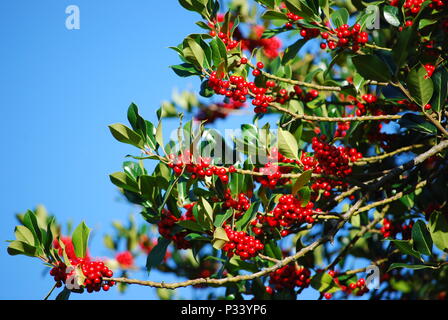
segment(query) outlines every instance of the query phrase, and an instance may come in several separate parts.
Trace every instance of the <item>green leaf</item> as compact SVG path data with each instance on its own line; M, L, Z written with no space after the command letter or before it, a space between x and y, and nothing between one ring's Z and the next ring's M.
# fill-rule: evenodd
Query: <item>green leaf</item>
M264 39L272 38L273 37L280 33L290 30L285 27L281 27L281 28L272 29L268 29L264 30L264 31L261 38Z
M421 257L419 252L414 250L410 241L408 240L389 240L394 243L397 248L404 254L411 255L415 257L420 260L421 260Z
M421 133L427 135L434 135L437 133L437 129L432 123L428 122L424 116L417 115L412 113L405 113L399 121L400 126L407 129L420 132Z
M205 226L209 226L210 229L213 225L214 216L213 211L214 211L212 207L208 201L205 198L201 197L198 204L198 209L200 213L200 217L202 221L198 221L199 223L204 225Z
M288 158L299 160L298 157L298 151L299 149L298 144L293 134L292 135L289 131L281 130L283 129L278 129L278 148L281 154Z
M203 49L193 38L189 37L187 37L184 42L184 50L183 51L185 59L190 62L196 65L199 65L203 70L206 60L206 55ZM186 43L187 46L185 46Z
M255 217L257 213L257 209L259 205L259 203L257 202L253 202L250 207L238 220L235 224L236 229L239 231L243 230L244 231L249 224Z
M200 74L197 70L193 64L188 63L184 63L179 65L174 65L170 66L170 67L176 74L177 75L181 77L188 77L193 76L200 75Z
M352 57L352 61L357 71L360 75L366 79L379 81L383 82L387 82L391 80L391 73L388 67L379 57L372 55L360 55Z
M425 223L421 220L418 220L414 225L412 229L412 236L414 248L420 253L424 255L431 255L432 251L433 243L431 236L427 228Z
M143 175L139 177L138 182L138 187L143 198L144 198L152 202L152 203L156 202L157 195L159 194L159 186L157 182L157 178L152 176L144 175Z
M147 133L146 131L147 127L145 121L139 114L138 107L133 103L129 106L127 114L128 120L131 125L132 129L137 132L144 138L146 137Z
M127 175L123 172L115 172L109 176L112 183L114 184L118 187L126 190L138 193L139 191L139 187L136 181L132 179Z
M264 13L261 17L262 19L267 20L275 20L287 22L288 20L288 19L284 13L272 10L268 10L264 12Z
M434 266L424 265L410 265L403 263L392 263L389 267L387 271L388 272L391 270L398 268L405 268L415 270L425 269L429 268L434 269L436 268Z
M222 227L223 223L233 215L233 211L231 208L224 213L219 213L215 216L214 225L216 227Z
M274 240L270 240L269 242L265 244L265 248L264 251L267 256L280 260L284 257L280 248Z
M220 227L219 227L215 229L213 236L212 244L215 249L220 250L225 244L225 243L229 241L229 239L226 232L224 228Z
M339 286L335 283L333 278L327 273L326 272L322 272L317 274L312 278L310 285L316 290L322 293L332 293L336 292L340 290Z
M306 170L308 171L304 171L295 181L292 188L292 194L295 195L296 195L299 190L307 184L310 180L311 179L313 170Z
M41 229L40 228L37 220L36 215L33 211L28 210L25 214L23 218L23 222L24 226L28 228L33 234L35 241L35 245L39 245L43 242L43 238Z
M179 221L177 224L184 228L194 231L200 232L204 231L204 228L203 228L197 223L193 221L189 220L181 220L183 221Z
M422 19L419 21L418 28L418 29L422 29L426 27L434 24L438 22L438 20L430 19Z
M84 258L86 256L88 244L88 240L90 232L90 230L86 225L84 222L81 222L74 231L72 235L72 240L76 256L80 258Z
M36 245L35 244L35 241L33 233L26 227L21 225L15 227L15 234L16 240L18 240L26 243L32 246Z
M342 8L335 11L331 14L331 21L334 27L337 28L341 27L343 24L347 24L349 17L349 13L347 9L346 8Z
M417 66L410 71L407 77L406 82L407 86L412 97L417 104L421 106L425 106L431 99L434 91L434 87L433 82L431 78L424 78L427 72L423 66Z
M310 21L311 22L320 22L322 21L318 14L311 9L304 0L285 0L284 3L289 11L302 17Z
M228 64L227 57L227 50L225 45L221 39L217 37L216 37L210 42L210 46L212 54L212 58L214 66L217 67L224 61L225 69L227 69L227 62Z
M448 223L443 213L439 212L433 212L430 218L429 229L430 233L435 245L441 250L443 251L448 249Z
M72 291L68 290L65 286L64 289L59 293L55 299L56 300L69 300L69 299L71 292Z
M443 67L433 74L432 78L434 86L434 93L431 102L432 110L436 112L441 112L444 108L448 95L448 71Z
M20 255L20 254L32 257L38 256L38 252L39 250L35 247L25 242L24 242L16 240L10 243L7 249L7 251L9 255Z
M405 63L409 55L415 55L416 41L414 26L410 27L404 29L403 31L398 33L398 39L396 44L393 48L392 55L397 65L397 68L401 68Z
M206 12L207 6L206 8L206 3L203 3L207 0L178 0L182 7L183 6L187 10L196 12L202 15L203 16Z
M400 12L398 7L390 6L391 5L386 5L383 10L385 20L390 24L396 27L400 26L401 22L399 16L399 14Z
M167 239L162 237L159 237L157 244L151 251L147 256L146 267L149 272L152 268L157 266L161 264L165 256L167 248L171 241Z
M137 133L126 126L122 124L111 124L113 125L109 125L110 132L111 132L115 139L123 143L129 144L139 148L142 149L144 148L144 142L141 136Z
M305 39L299 39L291 45L287 47L282 58L282 64L286 64L290 61L295 58L302 46L307 43L307 40Z
M156 141L159 145L163 147L164 143L163 136L163 126L161 121L160 120L156 129Z
M46 234L46 239L44 243L44 250L48 257L49 256L51 255L51 251L53 247L53 232L52 230L54 226L55 220L54 216L53 218L52 216L47 224Z
M264 5L269 8L273 8L275 7L276 1L274 0L255 0L258 2Z

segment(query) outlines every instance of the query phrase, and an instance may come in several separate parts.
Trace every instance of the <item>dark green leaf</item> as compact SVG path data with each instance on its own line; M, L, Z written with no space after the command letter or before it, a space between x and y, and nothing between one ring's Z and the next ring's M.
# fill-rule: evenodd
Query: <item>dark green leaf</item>
M421 260L421 257L419 252L414 250L412 247L412 245L409 240L389 240L394 243L397 248L404 254L411 255L415 257L420 260Z
M146 267L149 272L153 267L155 267L159 266L162 262L165 256L167 248L171 241L163 237L159 237L157 244L151 251L148 255L146 263Z
M414 223L414 225L412 229L412 236L414 248L421 254L426 255L431 255L432 251L433 243L431 236L426 225L422 220L418 220L418 221Z
M68 290L65 286L64 289L59 293L55 299L56 300L69 300L69 299L71 292L72 291Z
M410 93L412 97L419 106L424 106L431 100L434 90L434 86L431 78L425 76L427 73L425 68L422 66L417 66L410 71L407 77L406 82Z
M389 267L387 271L388 272L391 270L398 268L403 268L415 270L425 269L430 268L434 269L435 268L434 266L424 265L411 265L403 263L392 263Z
M295 58L302 46L307 43L307 40L305 39L300 39L298 40L288 47L286 49L282 58L282 64L286 64L290 61Z
M434 135L437 133L437 129L432 123L428 122L424 116L417 115L412 113L406 113L399 121L400 126L401 126L410 130L417 131L423 134L428 135Z
M360 55L352 57L352 61L357 71L360 75L366 79L379 81L383 82L387 82L391 80L391 73L388 67L381 59L376 56L372 55Z

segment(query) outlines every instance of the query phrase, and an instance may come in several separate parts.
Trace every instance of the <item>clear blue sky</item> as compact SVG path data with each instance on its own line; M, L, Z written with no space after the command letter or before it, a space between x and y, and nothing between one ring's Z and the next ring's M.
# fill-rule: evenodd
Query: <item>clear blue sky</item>
M155 111L163 100L170 99L173 88L185 89L198 86L198 78L178 78L167 66L179 63L176 53L166 47L176 45L189 33L199 32L194 24L200 17L179 7L177 0L159 1L137 0L128 1L110 0L27 0L1 0L0 5L0 38L2 43L0 53L0 134L2 146L0 192L2 200L0 206L2 221L0 227L2 240L12 239L15 222L14 214L43 203L63 224L71 219L76 224L84 220L95 231L91 251L94 256L107 256L109 252L102 247L102 235L110 230L112 220L126 220L128 215L139 211L122 200L107 175L120 169L125 155L135 152L134 148L116 142L109 133L107 125L117 122L126 122L126 111L129 104L135 102L146 119L156 121ZM23 256L9 257L6 252L7 243L3 242L0 251L0 272L3 276L0 299L42 299L52 286L52 279L43 272L48 272L39 261ZM153 289L131 286L126 295L120 295L116 290L84 296L72 295L73 299L156 299ZM65 27L66 7L73 4L79 6L81 15L81 30L70 30ZM196 298L190 289L180 289L177 297ZM161 280L160 274L152 273L150 280ZM316 298L317 293L313 291L305 297ZM173 277L164 276L163 281L174 281ZM217 128L224 128L226 123L221 121ZM145 279L145 273L134 276Z
M43 0L39 1L3 0L0 4L0 105L2 148L0 190L2 200L0 206L2 221L0 227L2 240L12 239L15 222L14 214L43 203L62 223L71 219L77 224L83 219L96 230L92 250L94 255L103 256L109 254L102 246L101 235L110 230L112 220L126 220L128 214L137 210L121 200L116 189L109 181L108 174L119 170L125 155L134 152L133 148L116 142L109 133L107 125L117 122L126 122L126 108L132 101L138 104L144 117L155 121L155 111L163 100L170 98L174 86L180 89L199 84L197 79L180 79L167 67L178 62L176 54L166 47L178 44L186 34L199 31L194 24L200 17L181 8L175 0L165 1L134 0L130 1L108 0ZM42 276L44 266L37 260L21 256L11 257L6 254L7 243L3 242L0 252L0 269L3 276L0 299L42 299L51 287L52 279ZM81 29L69 31L65 28L66 7L72 4L79 5L81 16ZM135 299L155 298L154 290L133 286L125 297ZM92 294L84 298L123 298L114 290L106 294ZM189 292L181 291L184 297Z

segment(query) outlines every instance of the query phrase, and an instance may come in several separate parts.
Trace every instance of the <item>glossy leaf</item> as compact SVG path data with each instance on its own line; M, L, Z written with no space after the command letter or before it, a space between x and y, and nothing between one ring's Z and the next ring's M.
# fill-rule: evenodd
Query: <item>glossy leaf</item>
M76 256L80 258L84 258L86 256L88 244L88 240L90 232L90 230L83 221L82 223L77 226L72 235L72 241L74 248Z
M415 68L410 71L407 77L406 82L409 91L412 97L419 106L424 106L431 100L434 90L434 86L431 78L426 77L426 73L425 67L421 66Z

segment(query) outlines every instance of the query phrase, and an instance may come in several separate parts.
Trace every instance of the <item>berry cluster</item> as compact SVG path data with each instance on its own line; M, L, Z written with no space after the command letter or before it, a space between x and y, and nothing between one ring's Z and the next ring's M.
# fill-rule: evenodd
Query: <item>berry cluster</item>
M253 236L249 236L246 232L242 231L233 231L229 225L227 225L223 228L225 228L226 233L229 240L222 248L223 251L226 252L227 256L230 257L237 255L243 260L249 259L256 256L258 252L264 249L264 245L258 240Z
M327 272L333 279L336 284L340 287L342 291L348 295L353 294L357 296L361 296L368 292L369 290L366 285L365 279L363 278L358 279L356 282L352 282L348 284L342 284L339 278L337 278L337 274L335 271L331 270Z
M309 102L314 100L315 99L319 96L319 92L317 90L313 89L312 89L307 92L306 92L298 86L296 85L293 87L294 91L294 92L298 99L304 102Z
M358 51L361 46L368 42L368 36L367 32L361 31L361 27L359 24L355 24L351 27L347 24L345 24L334 30L330 31L330 33L322 32L321 37L326 40L328 47L332 50L338 47L350 47L354 51ZM332 40L330 35L336 35L337 40ZM326 48L325 43L321 43L321 48L324 49Z
M366 103L371 104L375 104L373 103L377 102L377 97L374 95L370 94L366 94L362 96L362 98Z
M383 221L383 225L380 229L380 231L383 235L384 238L396 238L397 234L400 233L402 234L402 239L405 240L410 239L413 225L413 224L412 220L409 224L401 224L392 222L392 221L385 218Z
M66 281L72 279L76 274L76 268L82 271L82 272L85 277L84 283L81 285L86 288L88 293L92 293L93 291L97 292L101 290L107 291L116 283L113 281L104 281L103 277L109 278L113 276L113 272L101 261L91 261L87 259L79 258L81 259L72 259L70 262L73 268L67 268L65 263L61 262L50 270L50 275L53 276L57 287L61 287Z
M267 159L269 161L261 168L255 168L254 171L259 172L263 174L263 176L254 176L255 181L261 183L262 186L267 187L273 189L277 186L286 184L291 180L288 178L282 178L282 174L290 173L292 170L292 166L279 165L275 163L292 164L298 164L297 160L287 158L280 153L277 148L271 148L270 153Z
M305 152L304 151L301 155L300 161L299 163L303 166L303 170L306 171L310 170L314 170L317 164L317 160L314 157L310 156Z
M425 1L430 1L429 6L429 8L436 10L441 10L445 8L448 4L447 0L406 0L402 7L404 7L406 11L406 15L411 16L416 16L419 12L422 6Z
M368 108L372 110L375 115L379 115L379 113L382 113L382 110L376 106L377 98L375 95L369 94L364 94L361 99L365 102L363 103L361 102L356 99L353 99L356 101L354 101L356 108L356 113L355 111L356 116L361 116L366 114L368 110L367 111Z
M209 107L210 108L202 108L199 112L194 118L199 121L203 121L206 123L213 123L217 119L224 119L234 110L240 109L246 105L240 101L231 101L228 103L219 103Z
M209 22L208 25L211 29L210 33L209 31L210 36L214 37L218 36L223 42L226 46L227 50L229 51L235 48L241 43L237 40L233 40L228 31L226 32L222 32L226 30L224 30L220 27L219 23L225 22L224 21L224 15L220 14L219 14L215 22ZM230 23L228 29L231 30L233 26L233 23Z
M266 215L258 214L256 219L251 223L253 232L257 235L261 235L264 231L272 231L275 229L280 230L280 235L284 237L290 234L290 228L305 223L313 224L314 222L313 215L321 213L320 209L313 210L315 203L309 202L303 207L302 201L290 194L288 195L282 195L279 199L278 203L271 212Z
M315 152L315 157L318 163L314 169L314 173L327 175L328 176L335 176L341 178L348 176L352 173L352 169L350 166L350 161L355 162L362 157L362 154L358 152L355 148L344 147L342 146L336 147L325 142L326 136L322 135L319 137L313 137L312 142L312 147ZM319 178L312 186L313 191L324 190L323 195L327 197L331 195L331 190L337 187L346 188L347 184L339 180L330 179L325 177L323 178Z
M87 291L90 293L94 291L100 291L101 287L104 291L108 291L110 287L115 284L113 281L106 281L106 282L102 280L103 277L107 277L109 278L113 276L113 272L101 261L90 261L80 265L83 273L86 277L85 284Z
M274 271L270 275L269 282L271 289L279 291L283 289L294 289L295 287L306 288L308 287L311 281L310 274L311 274L309 270L303 267L298 267L294 264L290 264Z
M342 137L342 138L346 136L347 132L350 128L350 121L346 121L348 122L338 122L336 130L334 136L335 138Z
M216 94L223 95L235 101L244 102L248 99L245 97L249 94L249 90L254 94L264 94L267 90L264 88L259 88L252 82L247 82L243 77L239 76L231 75L228 80L224 80L223 75L219 76L216 71L211 73L208 82L208 86L213 89ZM247 58L242 58L242 64L245 60L247 64Z
M424 67L427 73L424 77L425 79L430 78L433 74L436 68L433 64L425 64Z
M238 199L233 199L231 193L230 189L227 189L224 194L225 199L222 206L224 210L231 208L235 210L235 218L239 218L245 212L250 208L251 204L249 197L245 194L244 193L240 193L237 198Z
M286 28L291 29L293 27L293 23L298 22L296 21L300 20L304 18L302 17L290 12L287 12L286 15L289 20L285 25Z
M234 172L234 167L230 167L229 169L222 167L210 166L212 160L208 157L198 157L194 160L190 150L185 150L184 152L178 155L170 154L169 156L170 162L168 166L173 169L174 173L178 176L181 175L185 166L185 172L190 174L192 179L203 179L207 176L217 175L221 181L225 184L227 184L229 180L228 173Z
M403 6L405 10L407 15L417 15L420 10L421 6L426 0L406 0Z
M307 40L318 37L320 34L320 33L319 29L315 28L312 28L302 27L300 31L300 35L305 39Z
M158 224L158 230L161 235L165 238L173 241L177 249L187 249L191 248L191 243L184 238L190 233L186 231L174 233L174 229L178 221L189 220L195 220L194 216L191 213L191 211L187 211L187 214L179 218L175 217L169 210L163 209L161 219Z

